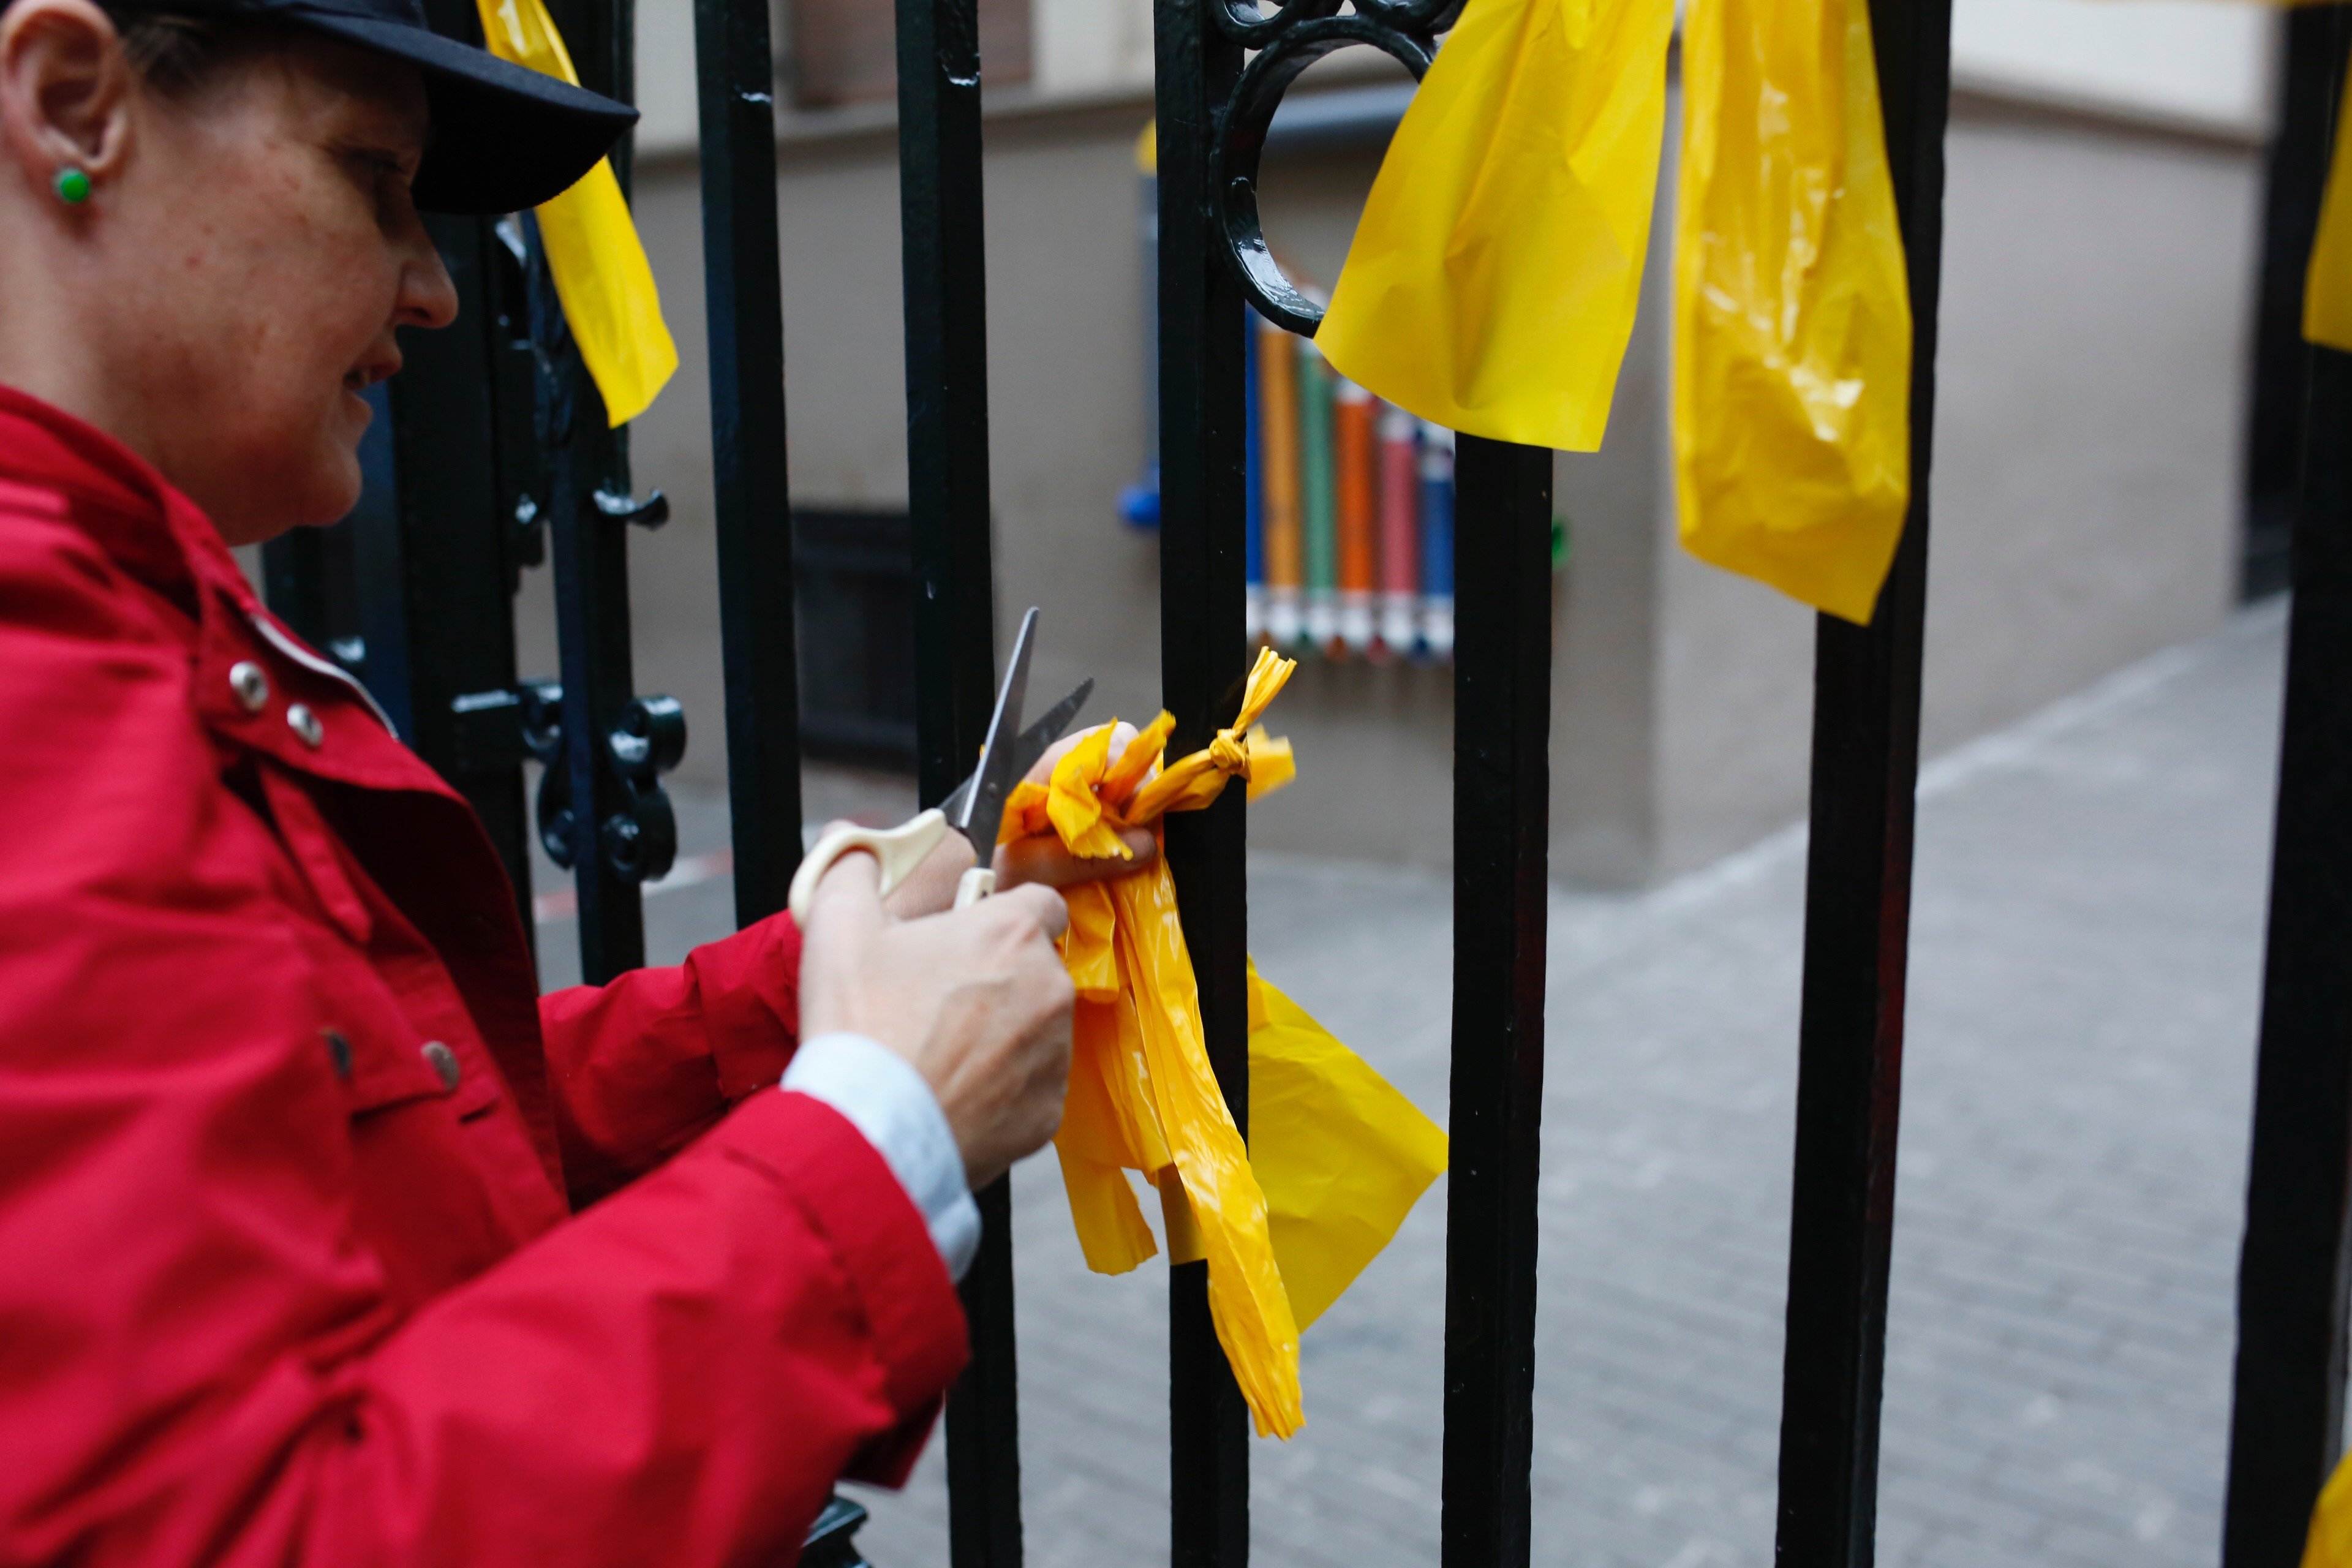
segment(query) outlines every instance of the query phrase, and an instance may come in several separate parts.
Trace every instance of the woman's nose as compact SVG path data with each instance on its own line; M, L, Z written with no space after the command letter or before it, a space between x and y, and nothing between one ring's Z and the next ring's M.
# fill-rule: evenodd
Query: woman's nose
M448 326L457 315L458 301L454 284L437 250L421 223L416 225L411 258L404 268L395 313L402 324L436 329Z

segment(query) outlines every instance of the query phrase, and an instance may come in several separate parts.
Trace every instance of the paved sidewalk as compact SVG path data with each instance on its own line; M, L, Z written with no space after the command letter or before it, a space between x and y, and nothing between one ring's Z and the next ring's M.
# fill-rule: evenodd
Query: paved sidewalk
M2274 605L1928 766L1923 783L1884 1446L1880 1562L1896 1568L2210 1564L2216 1551L2274 750L2282 617ZM1792 831L1648 895L1553 899L1534 1498L1539 1562L1686 1568L1770 1562L1802 887L1802 835ZM1382 1568L1436 1562L1444 1187L1436 1187L1391 1248L1305 1340L1306 1433L1256 1450L1253 1510L1258 1561L1288 1568ZM1016 1177L1027 1555L1036 1568L1166 1562L1165 1277L1156 1264L1115 1280L1084 1272L1049 1159ZM1434 1114L1445 1104L1450 883L1410 871L1265 858L1254 868L1253 945L1263 969ZM875 1496L864 1543L878 1568L945 1564L942 1458L936 1447L906 1494ZM648 906L658 950L724 923L723 881L656 897ZM1297 787L1265 811L1314 809L1312 757Z

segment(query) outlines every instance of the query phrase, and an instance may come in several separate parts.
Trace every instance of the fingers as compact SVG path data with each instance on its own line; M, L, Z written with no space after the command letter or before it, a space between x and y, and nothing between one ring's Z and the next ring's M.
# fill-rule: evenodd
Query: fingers
M900 920L913 919L947 910L952 906L961 875L975 862L971 844L960 833L951 831L942 834L938 844L882 900L887 914Z
M1080 729L1053 742L1024 776L1027 781L1043 784L1048 781L1055 765L1075 747L1102 729L1100 724ZM1115 761L1138 734L1137 727L1125 721L1115 721L1111 726L1110 756Z
M813 927L821 924L844 936L854 936L877 930L889 921L879 897L880 863L873 854L862 849L843 852L820 879L811 907L810 921Z
M1032 884L1062 888L1123 876L1149 865L1158 851L1156 837L1148 828L1120 829L1119 837L1132 858L1074 857L1051 832L999 845L994 860L1001 888Z
M1003 911L1008 910L1033 922L1049 941L1058 939L1068 927L1067 905L1049 886L1031 884L1014 888L996 895L988 901Z

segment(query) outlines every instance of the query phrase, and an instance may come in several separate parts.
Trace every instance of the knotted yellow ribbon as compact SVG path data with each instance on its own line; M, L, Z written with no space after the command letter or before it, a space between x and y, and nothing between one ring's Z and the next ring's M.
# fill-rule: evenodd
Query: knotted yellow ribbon
M644 412L677 369L678 355L663 317L655 279L610 160L604 160L577 184L536 209L541 236L551 279L575 342L606 406L609 422L615 428ZM488 46L497 57L579 86L569 53L541 0L476 0Z
M1298 1373L1298 1331L1273 1251L1267 1203L1208 1060L1196 987L1166 861L1158 857L1132 874L1068 889L1070 922L1062 951L1077 992L1072 1075L1063 1127L1055 1140L1082 1247L1096 1271L1123 1273L1154 1254L1157 1246L1123 1171L1135 1169L1158 1181L1172 1253L1207 1258L1212 1320L1260 1434L1289 1436L1304 1423ZM1155 826L1166 812L1205 807L1237 776L1254 797L1289 781L1295 771L1288 747L1255 726L1296 666L1265 649L1249 678L1238 718L1208 746L1154 773L1174 722L1164 711L1112 761L1110 727L1095 730L1059 761L1046 784L1024 782L1008 799L1001 836L1007 840L1051 830L1081 858L1129 858L1118 830Z

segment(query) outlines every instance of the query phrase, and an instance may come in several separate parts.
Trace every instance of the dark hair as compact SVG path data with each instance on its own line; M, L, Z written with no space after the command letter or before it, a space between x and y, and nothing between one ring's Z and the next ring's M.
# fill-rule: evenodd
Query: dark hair
M204 0L94 0L114 24L131 64L149 85L166 94L185 95L202 88L224 66L277 40L283 29L240 5Z
M281 29L231 0L94 0L115 27L132 66L148 84L168 94L184 95L203 87L225 65L274 38ZM5 11L10 0L0 0L0 11Z

